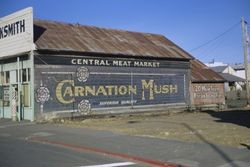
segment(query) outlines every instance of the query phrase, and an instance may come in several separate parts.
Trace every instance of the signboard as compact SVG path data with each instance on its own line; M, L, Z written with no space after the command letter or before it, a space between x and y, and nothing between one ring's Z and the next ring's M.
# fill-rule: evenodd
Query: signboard
M214 104L224 104L225 102L224 87L224 83L215 83L205 84L201 83L199 84L192 84L193 94L193 100L195 105L199 105Z
M4 17L0 18L0 58L30 51L30 50L34 49L33 40L33 10L31 7L24 9Z
M117 67L126 67L147 68L171 68L178 69L176 68L183 69L188 69L189 67L189 61L187 60L185 61L181 60L177 61L157 60L134 59L114 58L105 57L81 56L73 56L67 57L63 56L43 55L38 56L37 54L35 61L35 64L44 64L45 61L42 60L46 60L46 64L53 65L64 65L85 66L96 66ZM60 61L57 60L60 59Z
M189 86L186 85L186 70L175 72L171 72L167 69L159 68L137 68L133 67L129 68L98 66L55 65L51 66L45 65L36 65L36 81L35 85L37 110L41 112L62 111L67 110L69 111L76 110L80 112L89 112L92 110L99 108L127 107L136 106L183 103L186 102L185 88ZM131 62L132 65L135 62Z

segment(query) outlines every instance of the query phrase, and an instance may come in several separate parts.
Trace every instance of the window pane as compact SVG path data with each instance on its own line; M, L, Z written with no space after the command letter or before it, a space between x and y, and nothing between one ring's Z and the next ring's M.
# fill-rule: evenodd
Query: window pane
M0 86L0 107L4 106L3 105L3 95L4 97L3 92L3 88L4 87Z
M17 82L21 80L18 80L18 70L16 70L16 80L15 81ZM20 70L19 71L20 73Z
M22 72L22 81L25 82L27 81L27 76L26 69L23 69Z
M27 77L28 75L27 81L30 81L30 68L28 68L27 71Z
M4 106L6 107L10 105L9 96L10 96L9 93L9 86L5 86L4 85L3 90L4 96L3 94Z
M9 83L10 81L10 73L11 72L7 71L5 73L5 83Z
M0 75L0 82L1 84L4 83L4 72L1 72Z

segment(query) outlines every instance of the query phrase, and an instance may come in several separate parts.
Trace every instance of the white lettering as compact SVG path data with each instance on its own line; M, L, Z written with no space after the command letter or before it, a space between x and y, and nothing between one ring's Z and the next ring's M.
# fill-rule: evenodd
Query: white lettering
M102 106L109 105L118 105L119 103L119 101L104 101L100 102L101 107Z
M160 67L160 63L158 62L149 62L137 61L131 62L133 61L114 60L110 60L94 59L79 59L73 58L75 59L71 59L71 64L76 65L87 65L104 66L110 66L125 67L151 67L155 68Z

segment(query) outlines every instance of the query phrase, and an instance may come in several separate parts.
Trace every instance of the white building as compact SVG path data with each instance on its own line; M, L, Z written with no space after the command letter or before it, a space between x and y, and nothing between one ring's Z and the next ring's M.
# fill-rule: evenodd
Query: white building
M237 76L245 79L245 68L243 63L239 64L236 64L232 65L232 68L236 71L235 75Z
M225 82L225 90L226 92L234 90L242 90L242 86L244 85L245 79L241 77L237 76L237 71L233 70L235 69L228 65L224 66L220 66L212 67L209 68L216 72L224 78L227 82Z
M222 62L216 62L213 60L212 62L206 63L205 64L206 66L211 67L223 66L227 66L228 65Z

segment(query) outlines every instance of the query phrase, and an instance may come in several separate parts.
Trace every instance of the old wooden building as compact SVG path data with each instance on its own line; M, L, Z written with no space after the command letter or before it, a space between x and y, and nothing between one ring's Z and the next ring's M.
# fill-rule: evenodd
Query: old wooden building
M192 82L190 91L191 107L198 108L204 108L211 107L224 108L225 106L225 95L224 84L225 80L222 77L212 70L208 68L208 67L198 60L191 60L191 72L192 70L191 78L191 82Z
M141 111L151 110L155 111L173 107L180 107L185 108L195 105L213 104L224 103L224 92L220 85L224 83L222 78L207 68L182 49L162 35L101 28L96 27L33 19L32 7L23 10L5 17L1 19L0 30L1 88L1 102L0 117L34 120L44 118L49 118L61 113L96 114Z

